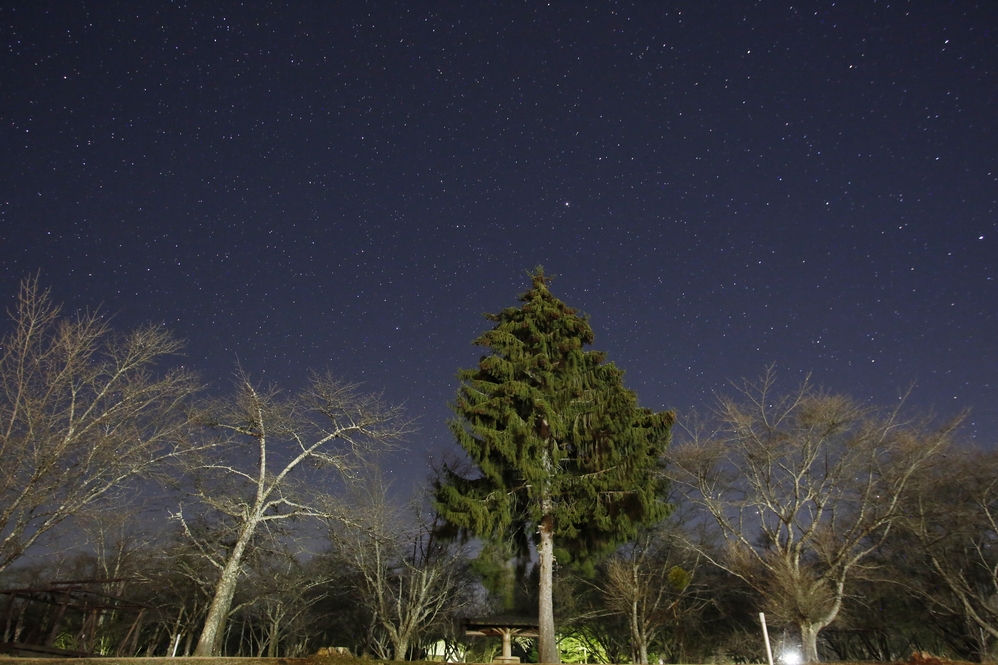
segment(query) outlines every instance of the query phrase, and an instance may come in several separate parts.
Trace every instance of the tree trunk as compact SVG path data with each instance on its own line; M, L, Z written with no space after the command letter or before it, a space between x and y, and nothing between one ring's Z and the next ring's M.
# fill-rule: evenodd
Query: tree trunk
M637 649L639 642L639 635L637 623L637 611L636 602L632 601L629 608L629 617L630 638L631 663L645 663L641 661Z
M844 572L840 580L833 582L834 602L827 612L822 618L808 621L803 619L798 624L800 630L802 647L802 657L804 663L816 663L820 662L817 651L817 638L820 632L835 620L841 608L844 594Z
M398 661L402 661L406 660L406 656L408 649L408 640L400 639L393 645L394 649L394 660Z
M193 656L198 657L219 656L226 622L236 588L241 566L241 559L246 547L252 536L256 525L255 521L250 521L245 526L223 569L196 648Z
M279 619L273 618L270 623L269 632L269 640L267 646L267 657L272 658L278 658L280 623Z
M648 648L646 635L642 628L640 621L638 601L631 601L629 612L629 619L631 636L632 652L632 662L642 665L648 665ZM632 575L635 585L637 585L636 579L636 575Z
M802 645L802 657L803 663L810 664L820 662L817 651L817 637L820 630L819 626L813 623L807 623L803 622L799 625Z
M554 561L553 548L553 518L549 514L542 518L539 528L540 534L540 542L538 547L539 569L539 594L538 615L539 627L538 650L540 663L560 663L560 658L556 643L553 613L553 565Z

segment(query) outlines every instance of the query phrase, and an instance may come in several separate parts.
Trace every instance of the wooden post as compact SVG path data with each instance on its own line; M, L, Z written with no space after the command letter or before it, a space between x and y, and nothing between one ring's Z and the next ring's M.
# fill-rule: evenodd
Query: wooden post
M764 612L760 612L759 615L761 623L767 655L768 665L774 665L772 651Z
M67 588L63 595L61 604L54 620L50 634L45 644L46 647L52 647L58 635L59 628L70 600L70 590Z
M11 623L13 615L13 610L17 594L13 590L9 592L9 599L7 607L5 627L3 637L3 642L13 641L11 633Z

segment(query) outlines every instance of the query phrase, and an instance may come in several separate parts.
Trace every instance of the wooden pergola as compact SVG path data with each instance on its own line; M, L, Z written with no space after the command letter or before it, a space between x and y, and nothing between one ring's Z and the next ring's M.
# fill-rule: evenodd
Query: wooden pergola
M539 625L537 619L511 616L493 616L495 617L471 618L465 620L466 636L500 636L502 640L502 654L493 659L493 663L510 664L520 663L520 658L512 655L512 637L538 638Z

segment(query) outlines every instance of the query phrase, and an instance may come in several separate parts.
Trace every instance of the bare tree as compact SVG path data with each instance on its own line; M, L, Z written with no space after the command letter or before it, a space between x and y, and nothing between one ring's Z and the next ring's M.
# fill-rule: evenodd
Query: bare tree
M252 656L273 658L302 656L309 643L309 620L313 618L312 610L315 605L325 599L330 580L328 576L320 573L315 565L306 566L299 560L301 552L288 548L270 554L254 564L247 584L243 583L240 588L253 587L246 595L251 598L242 609L243 618L251 626Z
M737 400L721 396L711 428L691 427L687 440L669 451L670 477L687 496L713 518L727 544L727 556L714 562L747 582L766 599L766 610L776 619L799 627L806 662L818 662L817 635L839 615L847 578L881 542L899 516L899 502L914 473L945 448L956 422L932 430L927 421L903 421L897 410L882 412L860 406L848 398L823 392L805 381L797 391L783 397L774 393L774 375L770 369L758 383L744 382Z
M203 625L217 576L214 569L201 555L201 549L211 537L204 524L196 523L187 528L197 534L199 541L197 545L179 528L147 553L148 557L140 571L140 588L144 593L144 598L159 609L158 619L168 637L165 655L190 656L195 645L194 640Z
M194 656L219 655L236 588L244 566L244 558L255 541L275 537L278 524L309 517L328 517L332 509L321 485L328 487L335 477L351 476L363 456L400 438L407 431L398 408L385 406L377 396L360 394L356 386L325 377L314 377L309 387L296 397L284 398L274 390L261 391L245 376L239 378L235 399L210 404L198 418L215 438L207 453L190 462L187 471L198 483L194 493L200 504L231 527L232 538L221 547L201 544L201 554L217 571L218 579ZM333 478L327 477L309 483L306 474L310 466L333 471ZM195 543L202 543L191 530L182 509L173 516Z
M703 602L694 595L691 583L697 564L696 556L689 562L674 544L650 529L640 533L636 539L619 550L605 564L605 576L601 588L608 609L625 617L630 629L632 654L631 662L647 665L649 647L669 627L675 628L685 616L702 610Z
M998 452L992 450L954 449L919 476L906 505L904 525L921 547L927 574L912 576L923 580L921 585L908 578L905 585L921 594L935 611L965 618L970 634L978 644L978 656L983 663L994 660L993 646L998 640L998 509ZM909 548L905 553L908 560L917 559Z
M99 501L110 498L128 482L153 470L159 463L176 455L185 421L181 405L196 388L194 377L182 368L155 375L155 364L180 350L181 344L160 326L148 326L123 335L114 332L101 313L80 314L74 318L63 317L47 291L40 289L37 278L22 281L16 309L11 313L14 328L0 340L0 569L4 570L61 523Z
M420 511L414 508L410 516L392 506L381 484L374 484L354 500L354 510L348 520L341 520L332 530L335 553L355 574L358 594L375 621L375 635L382 634L388 643L373 645L383 658L405 660L410 649L432 627L451 617L471 600L466 557L456 545L439 541L435 536L435 524L424 519Z

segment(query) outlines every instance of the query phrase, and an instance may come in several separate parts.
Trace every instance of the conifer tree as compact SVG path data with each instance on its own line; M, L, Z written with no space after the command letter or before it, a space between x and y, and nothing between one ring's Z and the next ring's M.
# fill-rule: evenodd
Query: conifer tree
M594 561L634 535L638 527L659 521L667 515L660 463L675 414L638 407L635 393L623 387L623 373L601 352L583 349L595 339L587 319L551 294L542 267L531 273L532 288L519 298L523 305L485 316L496 325L473 342L489 350L474 369L460 370L461 387L452 406L457 416L449 425L471 464L444 466L434 488L437 509L450 526L493 545L513 542L523 559L536 547L539 570L539 661L558 662L552 604L552 577L554 561L590 569Z

